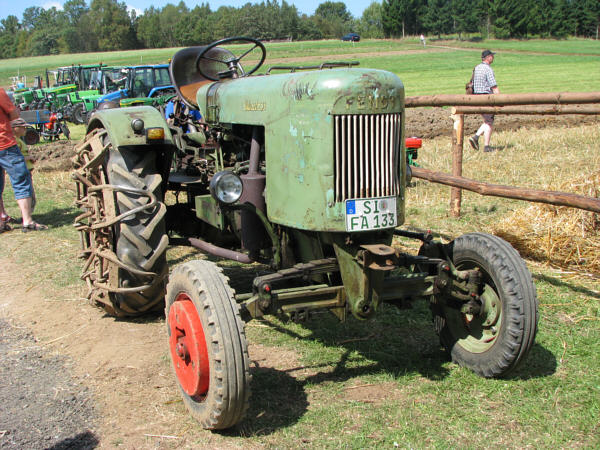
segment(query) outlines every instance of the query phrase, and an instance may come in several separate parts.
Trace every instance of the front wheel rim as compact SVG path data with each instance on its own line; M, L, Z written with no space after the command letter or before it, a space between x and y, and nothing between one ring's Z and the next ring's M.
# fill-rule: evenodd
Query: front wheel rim
M170 308L168 320L170 334L169 339L169 345L175 372L181 387L188 396L201 398L205 396L209 387L209 363L207 347L203 327L195 306L190 297L185 293L180 293Z
M501 328L503 323L502 302L495 288L488 280L484 285L481 297L481 312L477 315L465 314L455 309L447 307L445 309L446 320L450 331L457 344L470 353L484 353L494 346L500 335ZM483 273L484 281L487 277L487 274Z

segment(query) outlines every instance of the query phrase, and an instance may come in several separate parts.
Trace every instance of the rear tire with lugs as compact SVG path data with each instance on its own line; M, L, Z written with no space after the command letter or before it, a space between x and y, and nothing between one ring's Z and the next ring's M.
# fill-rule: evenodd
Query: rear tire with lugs
M131 312L160 311L164 304L166 276L168 272L166 253L168 242L165 226L166 206L160 202L153 208L140 211L133 216L127 217L118 224L116 253L121 260L145 271L156 273L158 276L154 283L141 292L128 294L117 294L116 298L120 308ZM122 150L112 153L108 163L110 183L150 192L158 199L162 198L161 186L162 178L156 166L156 154L152 152L143 153L138 150ZM117 192L117 214L122 214L128 211L142 206L148 202L148 197L127 191ZM121 286L138 286L148 282L146 276L139 276L125 269L120 269Z
M82 235L83 256L88 260L84 268L83 278L88 282L89 298L104 308L108 313L119 317L139 315L163 310L168 268L166 258L168 243L165 227L166 208L162 201L161 177L157 165L157 152L151 150L133 149L114 149L105 131L99 129L88 135L76 158L75 178L84 176L86 183L78 181L78 203L86 212L78 218L76 225ZM101 154L89 153L97 148L106 148Z

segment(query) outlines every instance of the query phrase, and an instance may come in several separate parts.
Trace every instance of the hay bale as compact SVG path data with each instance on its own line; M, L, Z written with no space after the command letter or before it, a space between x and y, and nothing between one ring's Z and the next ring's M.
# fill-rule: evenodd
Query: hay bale
M527 209L515 211L494 226L492 232L511 243L524 257L532 259L565 269L588 272L600 276L600 214L571 208L540 204L531 204ZM584 178L574 180L557 187L549 187L545 189L576 193L591 197L600 198L600 171Z

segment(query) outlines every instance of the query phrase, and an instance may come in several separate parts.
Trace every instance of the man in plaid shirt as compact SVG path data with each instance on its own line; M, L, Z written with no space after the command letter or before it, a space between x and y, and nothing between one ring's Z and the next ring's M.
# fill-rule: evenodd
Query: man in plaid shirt
M473 77L473 90L474 94L496 94L500 93L499 89L496 82L493 69L490 66L494 59L494 52L485 49L482 53L482 63L475 67ZM484 137L484 152L494 151L490 146L490 142L494 120L494 114L482 114L484 122L475 134L469 138L469 142L475 150L479 150L479 138L483 133Z

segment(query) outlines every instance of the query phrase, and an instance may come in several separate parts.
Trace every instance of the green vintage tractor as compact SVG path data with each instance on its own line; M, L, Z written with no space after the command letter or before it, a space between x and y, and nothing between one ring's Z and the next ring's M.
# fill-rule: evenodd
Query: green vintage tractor
M227 38L206 46L183 49L175 54L170 65L171 78L183 103L202 112L203 120L193 132L182 134L180 129L170 128L156 108L136 107L98 111L89 123L87 136L74 161L78 203L84 211L76 220L83 246L83 276L89 288L89 298L116 316L133 316L165 308L170 353L181 394L188 409L206 429L224 429L241 421L248 406L250 375L244 321L271 313L301 319L318 310L328 310L343 321L349 314L362 321L373 317L384 302L402 307L419 298L430 303L435 330L454 361L485 377L504 377L522 362L534 343L538 319L536 292L531 275L517 252L500 238L480 233L466 234L447 244L434 240L430 234L401 230L405 215L405 187L410 177L404 149L404 85L394 73L355 67L356 63L328 63L315 67L272 67L261 75L252 76L266 59L263 43L249 38ZM166 254L170 236L171 245L191 245L203 253L248 264L263 263L271 270L255 277L244 292L235 292L218 266L203 258L168 268ZM395 234L423 241L417 254L406 254L391 246Z

